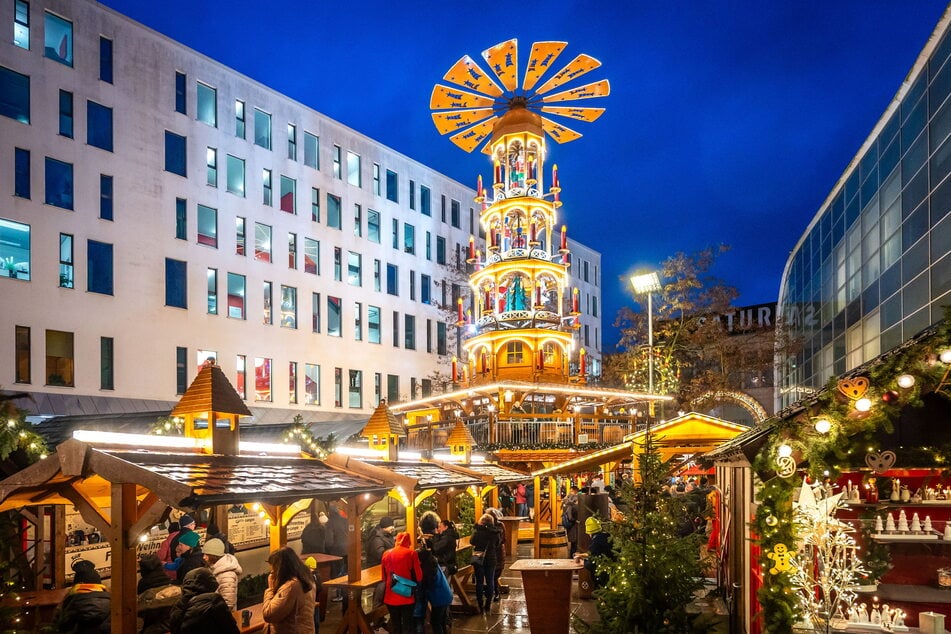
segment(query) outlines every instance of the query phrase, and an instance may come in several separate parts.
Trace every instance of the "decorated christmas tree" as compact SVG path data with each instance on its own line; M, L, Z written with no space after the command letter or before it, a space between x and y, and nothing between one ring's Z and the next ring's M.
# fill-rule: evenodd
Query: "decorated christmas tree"
M603 558L596 563L598 573L608 573L608 582L596 592L599 621L592 623L576 622L576 627L580 632L601 633L625 633L679 634L710 631L709 623L702 617L687 613L686 608L702 585L701 565L699 558L700 536L695 534L679 538L678 529L683 525L684 511L683 497L667 497L662 490L670 475L669 466L661 460L651 435L647 433L641 454L637 458L640 478L637 484L624 486L620 493L629 510L624 518L607 529L611 536L615 555L613 560Z

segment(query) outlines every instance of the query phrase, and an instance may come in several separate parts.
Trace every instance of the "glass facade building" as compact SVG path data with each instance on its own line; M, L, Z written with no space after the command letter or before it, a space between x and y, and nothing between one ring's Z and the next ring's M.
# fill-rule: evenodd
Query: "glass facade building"
M946 12L891 103L797 243L787 262L780 287L780 319L801 349L780 359L777 369L778 407L785 407L825 385L830 376L837 376L891 349L942 318L944 305L951 303L951 137L951 36Z

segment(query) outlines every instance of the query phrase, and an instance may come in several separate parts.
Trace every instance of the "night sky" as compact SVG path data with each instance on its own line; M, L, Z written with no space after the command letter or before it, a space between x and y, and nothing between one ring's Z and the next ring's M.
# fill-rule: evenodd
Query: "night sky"
M604 64L584 78L611 80L611 96L579 104L608 108L596 122L568 124L585 136L565 145L550 144L548 163L558 163L568 235L602 252L604 351L611 352L617 335L611 325L620 307L634 304L626 279L636 269L651 268L678 251L692 252L719 243L731 245L714 272L740 290L739 306L775 301L788 254L900 86L946 7L937 0L687 0L540 3L286 0L259 1L107 0L104 4L408 156L474 188L478 173L491 183L491 165L482 153L466 154L434 129L428 103L432 87L464 53L481 62L481 51L507 39L518 38L521 64L534 41L557 40L569 42L556 67L585 52Z

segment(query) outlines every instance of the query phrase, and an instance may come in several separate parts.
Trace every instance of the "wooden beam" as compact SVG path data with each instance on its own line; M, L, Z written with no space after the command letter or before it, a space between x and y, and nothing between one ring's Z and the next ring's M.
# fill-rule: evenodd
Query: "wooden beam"
M97 528L104 534L108 533L111 522L110 519L96 503L85 495L82 491L72 486L54 487L61 496L69 500L78 511L83 519Z
M116 632L136 632L137 609L136 576L137 569L136 543L128 544L125 538L129 533L135 521L137 513L136 484L132 483L112 485L111 504L112 521L107 532L111 550L111 631Z
M312 499L306 498L297 501L287 506L283 512L282 521L283 525L288 525L297 514L308 509L312 503Z
M52 505L53 520L50 532L52 545L51 552L51 577L54 587L61 588L65 586L65 569L66 553L65 555L66 532L65 505Z
M166 508L166 504L158 498L158 496L150 492L143 500L136 505L136 515L133 523L128 532L124 537L127 547L135 547L139 542L139 536L147 532L151 526L157 524L164 513Z
M357 501L354 497L345 501L344 506L346 508L348 527L350 549L347 555L347 569L348 581L353 582L358 581L361 577L361 555L362 551L361 518Z

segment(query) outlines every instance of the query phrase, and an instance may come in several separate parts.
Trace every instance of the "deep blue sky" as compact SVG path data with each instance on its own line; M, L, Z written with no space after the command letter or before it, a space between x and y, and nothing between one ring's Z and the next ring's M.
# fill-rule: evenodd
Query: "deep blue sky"
M616 334L611 325L620 306L634 304L625 279L635 268L652 266L678 251L693 252L712 244L729 243L733 250L721 258L715 273L739 288L741 305L775 301L787 255L890 101L946 8L938 0L627 0L543 3L285 0L260 1L108 0L104 4L377 140L474 188L477 173L490 180L491 168L485 155L464 153L434 129L428 107L432 87L463 53L481 61L482 50L517 36L523 64L533 41L558 40L569 42L558 62L565 63L583 51L604 63L586 77L611 79L612 95L597 102L608 110L596 123L573 125L584 137L564 145L551 144L548 161L558 163L568 235L602 252L604 351L612 350Z

